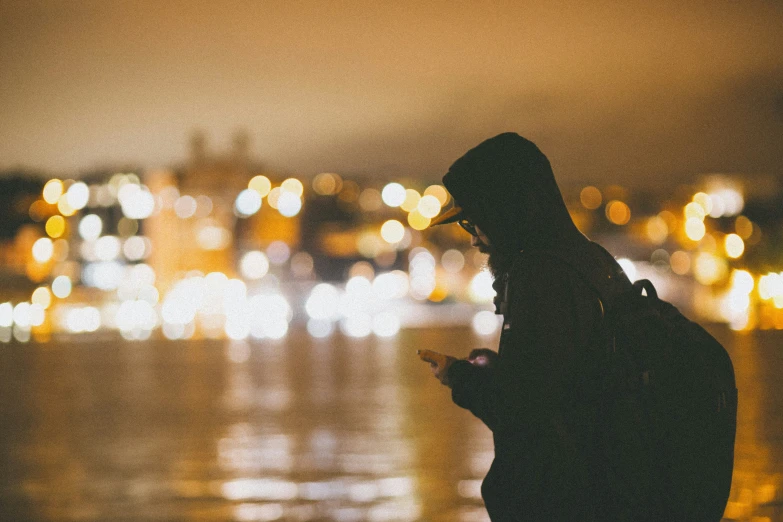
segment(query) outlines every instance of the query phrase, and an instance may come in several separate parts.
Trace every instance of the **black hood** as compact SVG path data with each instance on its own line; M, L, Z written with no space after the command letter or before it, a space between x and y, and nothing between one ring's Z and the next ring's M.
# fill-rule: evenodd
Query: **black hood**
M459 206L463 208L468 217L487 235L493 245L508 252L514 252L522 249L568 247L585 239L575 226L568 212L554 177L549 161L536 145L515 133L504 133L484 141L456 161L443 178L443 182Z

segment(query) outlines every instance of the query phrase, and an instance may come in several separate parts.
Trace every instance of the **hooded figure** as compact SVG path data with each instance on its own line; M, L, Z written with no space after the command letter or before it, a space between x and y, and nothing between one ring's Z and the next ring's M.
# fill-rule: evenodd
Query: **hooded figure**
M485 235L498 298L496 312L505 316L498 354L491 366L472 364L472 360L450 360L440 379L451 388L454 402L480 418L494 433L495 459L481 489L488 513L493 521L560 521L617 520L604 486L598 425L598 363L600 356L599 326L602 316L601 302L571 264L604 270L622 279L610 254L581 234L570 218L546 156L531 142L514 133L505 133L483 142L456 161L442 180L454 199L456 208L435 220L435 224L467 219Z

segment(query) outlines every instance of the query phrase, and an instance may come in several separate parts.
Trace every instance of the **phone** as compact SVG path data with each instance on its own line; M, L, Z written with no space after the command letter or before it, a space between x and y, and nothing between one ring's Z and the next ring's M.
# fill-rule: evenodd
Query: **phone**
M419 355L420 359L431 364L435 364L440 367L446 366L447 356L441 353L430 350L424 350L417 350L417 354Z

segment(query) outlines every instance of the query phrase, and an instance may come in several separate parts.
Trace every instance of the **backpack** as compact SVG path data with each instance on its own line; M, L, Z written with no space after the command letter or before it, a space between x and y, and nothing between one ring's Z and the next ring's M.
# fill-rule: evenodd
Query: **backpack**
M732 362L724 347L701 326L687 319L671 304L660 299L652 283L645 279L631 284L614 258L604 250L612 269L584 268L555 252L536 252L556 257L572 267L589 285L598 297L603 313L600 335L605 359L601 361L599 418L602 426L599 431L602 486L607 494L612 520L711 521L720 522L728 500L732 479L737 407L737 392Z

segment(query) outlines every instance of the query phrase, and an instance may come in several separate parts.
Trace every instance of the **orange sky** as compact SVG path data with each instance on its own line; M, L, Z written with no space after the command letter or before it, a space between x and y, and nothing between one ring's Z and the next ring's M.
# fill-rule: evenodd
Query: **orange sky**
M20 165L63 173L128 162L149 168L183 161L191 129L204 128L216 148L226 147L235 128L249 129L254 154L271 166L308 176L324 171L438 179L456 157L486 137L511 129L537 142L551 160L560 180L642 183L716 171L783 174L783 3L771 1L473 2L269 2L47 1L0 0L0 169Z

